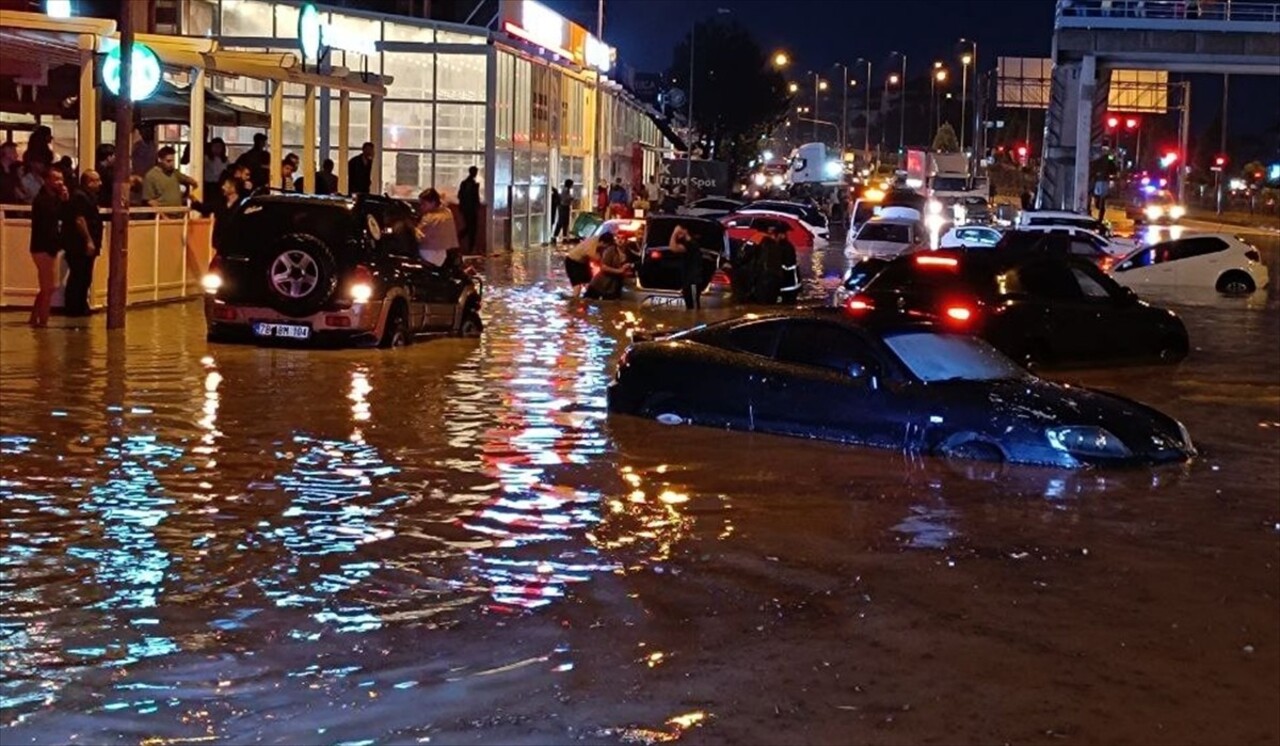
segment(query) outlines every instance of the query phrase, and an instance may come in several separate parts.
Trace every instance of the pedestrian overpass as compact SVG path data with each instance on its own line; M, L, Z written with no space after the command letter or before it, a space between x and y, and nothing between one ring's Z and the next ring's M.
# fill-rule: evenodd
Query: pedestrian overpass
M1086 210L1089 203L1089 163L1100 154L1112 69L1255 75L1280 75L1280 2L1235 2L1231 0L1057 0L1052 56L1054 62L1037 205L1046 209Z

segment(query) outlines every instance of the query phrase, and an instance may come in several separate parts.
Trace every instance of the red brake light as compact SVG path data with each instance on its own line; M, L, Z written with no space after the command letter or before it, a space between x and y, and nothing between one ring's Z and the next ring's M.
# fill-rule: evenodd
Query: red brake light
M871 310L875 309L874 302L868 297L864 295L857 295L846 301L846 310L853 312Z
M1109 272L1112 268L1114 264L1114 258L1110 256L1106 256L1101 259L1099 263L1100 269L1105 272Z
M1245 252L1246 259L1252 262L1260 262L1261 260L1260 255L1258 251L1254 249L1250 249Z
M916 264L923 266L941 266L954 268L958 266L958 260L952 257L946 257L929 255L928 254L916 256Z
M954 321L963 322L969 321L973 314L970 308L963 306L950 306L945 309L945 315L950 319Z

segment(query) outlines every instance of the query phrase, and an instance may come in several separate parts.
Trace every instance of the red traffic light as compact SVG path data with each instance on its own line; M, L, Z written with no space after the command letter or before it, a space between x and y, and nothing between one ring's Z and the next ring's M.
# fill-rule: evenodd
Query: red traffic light
M1137 128L1139 124L1139 119L1132 117L1130 117L1125 120L1125 125L1126 129L1132 130Z
M1118 127L1120 122L1119 118L1113 115L1108 117L1106 121L1106 125L1108 129L1114 129Z
M1227 162L1227 157L1224 155L1218 155L1215 159L1215 165L1219 167L1225 166Z
M1019 146L1017 149L1017 155L1020 157L1025 157L1028 152L1027 146Z

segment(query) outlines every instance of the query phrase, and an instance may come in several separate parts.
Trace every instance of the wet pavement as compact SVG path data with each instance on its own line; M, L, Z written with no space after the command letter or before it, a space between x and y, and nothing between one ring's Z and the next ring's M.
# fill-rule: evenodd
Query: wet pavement
M22 326L23 313L0 314L0 713L4 743L850 743L1280 743L1280 309L1275 296L1163 298L1184 314L1195 349L1181 366L1053 374L1148 401L1184 421L1204 454L1188 467L1071 473L1035 468L954 465L887 452L606 417L604 388L630 325L687 325L684 311L565 302L545 251L491 265L486 334L478 341L443 339L396 351L294 351L206 345L196 303L131 311L124 337L63 322L38 334ZM812 275L834 275L843 261L838 248L804 262ZM1264 245L1275 279L1280 245Z

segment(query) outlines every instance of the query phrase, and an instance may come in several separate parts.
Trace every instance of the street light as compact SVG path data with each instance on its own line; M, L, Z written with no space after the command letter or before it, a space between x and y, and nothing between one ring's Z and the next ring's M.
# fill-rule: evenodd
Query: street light
M789 64L790 60L789 56L784 52L776 52L773 58L773 63L776 68L781 68L785 67Z
M789 84L788 88L790 93L794 94L798 92L799 88L798 84L793 82Z

